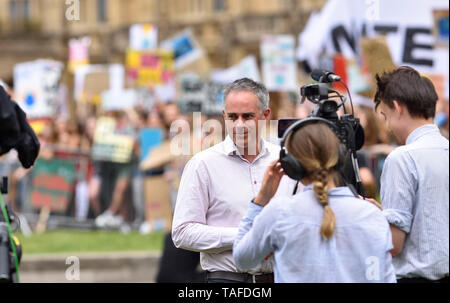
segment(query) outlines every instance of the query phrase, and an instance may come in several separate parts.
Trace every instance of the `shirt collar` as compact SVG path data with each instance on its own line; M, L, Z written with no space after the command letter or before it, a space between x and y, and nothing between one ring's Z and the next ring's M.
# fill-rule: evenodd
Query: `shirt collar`
M410 144L416 141L423 136L427 135L431 133L439 132L439 131L438 127L434 124L426 124L426 125L419 127L412 131L408 136L406 142L406 144Z
M355 196L350 189L346 186L344 187L336 187L329 190L328 193L329 196L348 196L355 197ZM312 186L314 185L310 184L306 186L305 185L303 192L313 190Z
M239 155L239 151L235 144L229 135L227 135L224 141L224 154L228 156L233 155ZM260 138L260 143L261 145L260 152L257 157L262 156L267 152L268 152L267 144L263 138Z

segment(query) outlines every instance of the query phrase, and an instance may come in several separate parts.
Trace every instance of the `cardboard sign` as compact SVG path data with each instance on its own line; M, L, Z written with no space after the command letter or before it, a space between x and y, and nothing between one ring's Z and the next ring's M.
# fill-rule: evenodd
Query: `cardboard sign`
M154 177L148 177L144 180L145 202L145 220L152 225L152 230L159 231L165 231L167 232L171 230L173 212L172 211L169 184L163 176L156 176Z
M25 112L29 118L40 118L53 117L55 113L59 89L59 83L63 68L63 64L59 62L50 60L38 60L30 62L26 62L15 65L14 70L14 95L16 100L20 106Z
M287 35L281 35L279 36L264 36L261 43L261 49L262 67L264 83L269 91L298 91L297 74L297 64L295 58L295 40L293 36Z
M45 207L49 208L52 212L65 212L72 197L76 175L75 172L75 161L64 159L64 160L55 158L50 160L44 160L39 157L32 171L31 184L30 201L33 208L38 209Z
M118 91L124 89L124 79L125 71L123 65L119 64L113 64L109 65L92 65L80 66L76 68L75 73L74 99L79 102L89 102L99 104L102 102L101 95L105 90L113 90Z
M119 163L126 163L130 161L132 153L134 141L133 137L129 135L118 134L116 128L116 122L113 118L105 117L101 117L98 119L94 138L94 142L92 150L92 156L93 160L102 161L107 161Z

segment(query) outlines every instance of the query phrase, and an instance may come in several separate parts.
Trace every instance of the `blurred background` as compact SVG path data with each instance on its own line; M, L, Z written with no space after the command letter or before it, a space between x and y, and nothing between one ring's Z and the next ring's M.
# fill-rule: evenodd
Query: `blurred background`
M342 77L350 89L357 116L365 129L366 142L358 157L366 195L379 199L379 180L384 159L397 144L373 109L374 75L402 65L412 66L432 80L439 95L435 122L448 139L448 63L449 47L448 2L443 0L424 1L352 0L246 0L0 0L0 83L25 112L41 143L41 152L33 168L27 170L21 167L14 150L0 158L0 176L9 176L9 190L4 199L21 221L15 227L23 248L21 276L23 282L74 282L65 276L67 258L74 255L81 260L81 282L180 282L199 281L198 254L185 254L174 249L169 237L172 213L183 168L193 154L222 140L225 136L221 112L223 107L221 91L226 84L244 76L264 83L270 91L272 114L271 119L307 117L315 105L308 101L301 103L300 86L313 82L309 75L312 69L319 68L332 71ZM169 144L175 136L185 136L190 143L190 153L181 155ZM268 124L266 139L277 142L276 123ZM345 93L344 88L336 84L335 88ZM177 259L187 266L177 267ZM188 131L180 130L179 125L187 126ZM174 121L183 122L171 128Z

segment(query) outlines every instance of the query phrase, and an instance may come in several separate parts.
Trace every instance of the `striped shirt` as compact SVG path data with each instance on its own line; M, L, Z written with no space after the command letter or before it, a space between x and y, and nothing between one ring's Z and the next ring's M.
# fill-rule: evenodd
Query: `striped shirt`
M381 178L381 198L385 216L391 224L405 232L406 236L402 252L392 260L396 271L397 278L408 278L419 277L434 280L440 279L449 274L449 141L441 135L437 126L430 124L415 129L407 138L406 145L397 148L386 158Z

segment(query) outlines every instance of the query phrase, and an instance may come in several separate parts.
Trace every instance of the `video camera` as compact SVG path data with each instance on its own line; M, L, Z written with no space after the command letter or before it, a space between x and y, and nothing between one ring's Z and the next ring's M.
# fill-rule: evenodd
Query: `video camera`
M346 85L339 76L327 71L319 70L314 70L310 76L319 83L305 85L300 88L301 104L307 99L317 105L307 118L316 117L326 119L334 124L337 130L336 134L347 150L346 157L345 165L341 174L346 184L350 184L355 187L358 194L363 195L363 191L360 177L356 151L362 148L364 144L364 130L360 124L359 119L354 116L353 104L351 99L351 95ZM348 93L351 105L352 114L348 114L344 105L347 99L344 95L329 87L330 82L340 81L345 87ZM301 119L280 119L278 123L278 137L282 138L287 129L294 123ZM337 111L343 106L344 114L339 117ZM331 98L339 98L339 103Z
M18 157L23 167L28 168L32 166L38 155L40 147L38 139L34 132L26 120L26 115L16 102L11 101L10 96L5 92L4 88L0 84L0 156L7 153L12 149L16 149L18 153ZM2 195L8 193L8 180L6 176L0 179L0 244L0 282L19 282L19 265L21 257L21 248L20 243L17 238L12 235L11 222L18 222L17 217L7 206L3 201Z

